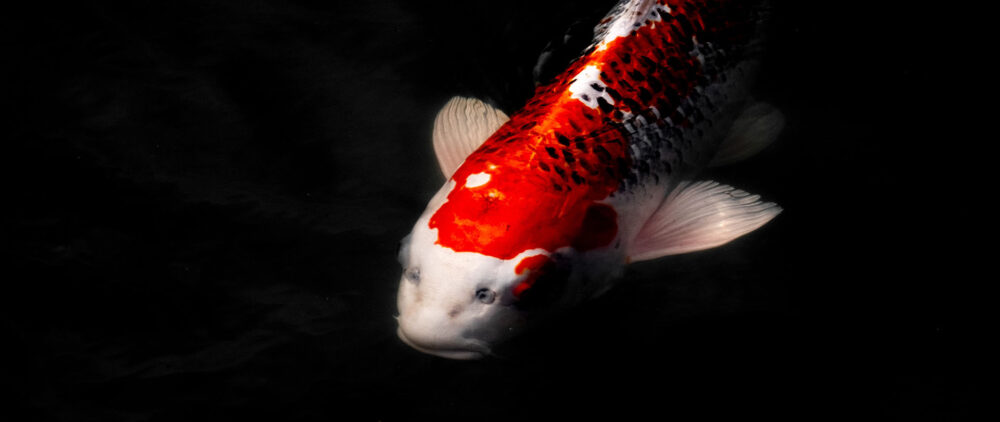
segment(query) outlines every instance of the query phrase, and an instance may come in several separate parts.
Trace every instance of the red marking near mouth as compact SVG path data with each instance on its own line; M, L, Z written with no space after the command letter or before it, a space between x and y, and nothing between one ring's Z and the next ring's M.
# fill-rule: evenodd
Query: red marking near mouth
M464 162L451 177L457 184L429 221L429 227L438 230L437 243L456 251L473 252L508 260L529 249L541 249L551 252L566 245L584 251L609 245L618 234L617 212L602 202L618 189L623 178L633 170L629 155L630 136L621 123L624 113L651 116L651 106L678 125L685 126L687 118L676 110L698 85L709 83L718 73L708 73L691 52L694 36L701 42L729 42L745 34L739 30L749 24L744 16L730 14L734 9L745 13L746 7L719 6L720 2L671 0L671 14L634 30L630 35L610 41L604 49L589 52L549 84L538 88L533 98ZM599 68L604 91L615 101L592 109L574 97L568 88L586 65ZM468 176L479 173L491 175L487 183L466 188Z

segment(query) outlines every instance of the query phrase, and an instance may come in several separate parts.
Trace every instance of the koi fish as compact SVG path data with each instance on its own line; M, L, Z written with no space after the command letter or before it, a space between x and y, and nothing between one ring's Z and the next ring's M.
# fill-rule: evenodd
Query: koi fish
M621 278L626 264L715 247L755 230L778 215L782 208L757 196L717 182L695 179L703 168L743 160L772 143L784 125L784 116L772 106L751 100L747 91L761 50L759 36L767 9L749 2L694 0L623 0L596 26L593 44L564 72L539 88L526 105L511 116L479 100L455 97L437 115L433 131L433 147L447 182L434 196L408 236L401 243L399 258L403 271L398 292L398 335L405 343L423 352L454 359L479 359L535 321L602 294Z

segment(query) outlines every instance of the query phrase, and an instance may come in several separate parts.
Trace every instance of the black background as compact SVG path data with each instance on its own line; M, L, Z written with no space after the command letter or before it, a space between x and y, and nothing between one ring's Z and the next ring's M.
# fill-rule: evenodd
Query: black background
M959 92L975 93L953 12L917 2L845 3L776 1L768 53L755 95L783 109L789 125L776 144L748 162L713 170L707 176L780 203L786 211L762 229L723 248L632 265L624 282L600 299L513 343L505 358L466 363L427 356L407 348L395 336L396 247L441 182L428 139L435 111L452 95L476 95L513 112L532 92L531 69L541 49L572 25L604 13L611 1L412 2L381 0L362 2L284 1L92 1L70 7L54 3L9 12L3 101L8 101L4 242L12 261L3 285L4 374L12 411L30 420L270 420L563 419L594 415L682 420L718 418L932 420L970 420L984 397L981 317L987 300L972 263L982 260L987 218L969 161L987 140L961 132L971 121Z

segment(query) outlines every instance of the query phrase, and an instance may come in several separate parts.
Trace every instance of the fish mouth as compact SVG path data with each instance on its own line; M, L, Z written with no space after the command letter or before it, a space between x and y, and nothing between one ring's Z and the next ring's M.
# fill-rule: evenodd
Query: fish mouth
M402 341L411 347L421 352L450 359L463 360L470 360L481 359L490 354L490 349L480 342L475 340L470 340L466 348L429 348L416 343L407 337L401 328L397 328L397 335Z

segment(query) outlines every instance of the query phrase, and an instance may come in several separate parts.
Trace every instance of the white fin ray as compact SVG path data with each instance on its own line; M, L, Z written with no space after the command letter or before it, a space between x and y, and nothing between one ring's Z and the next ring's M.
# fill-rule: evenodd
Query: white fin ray
M629 257L632 262L654 259L665 256L697 251L722 245L758 228L772 219L781 212L781 208L774 203L760 201L760 197L735 188L712 181L684 182L672 191L646 223L630 246Z
M509 120L508 116L503 112L477 99L461 97L452 97L438 113L434 123L433 134L433 146L440 167L445 177L449 178L471 153L476 149L504 123Z
M709 166L723 166L744 160L756 154L772 143L778 136L784 127L785 123L785 117L779 110L769 104L762 102L756 102L746 107L735 121Z

